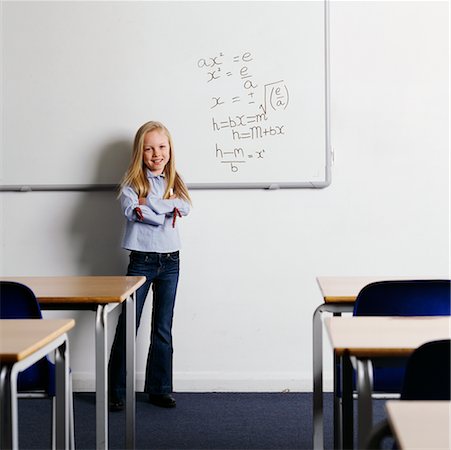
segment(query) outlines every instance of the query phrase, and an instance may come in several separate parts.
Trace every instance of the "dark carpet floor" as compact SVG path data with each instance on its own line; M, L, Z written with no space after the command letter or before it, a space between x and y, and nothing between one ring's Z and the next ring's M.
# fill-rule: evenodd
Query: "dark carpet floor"
M136 449L199 450L203 449L220 450L234 450L249 449L260 450L275 449L279 450L312 449L312 393L176 393L177 407L173 409L162 409L147 403L144 394L137 394L136 413ZM19 402L19 448L25 450L51 448L50 432L51 428L51 401L35 399L30 400L22 399ZM78 393L74 395L76 449L81 450L95 449L95 395L91 393ZM109 445L111 449L123 449L125 444L125 412L109 414ZM325 444L328 449L332 448L332 394L326 394L324 402L325 418ZM384 417L383 400L376 400L374 410L374 420L379 421Z

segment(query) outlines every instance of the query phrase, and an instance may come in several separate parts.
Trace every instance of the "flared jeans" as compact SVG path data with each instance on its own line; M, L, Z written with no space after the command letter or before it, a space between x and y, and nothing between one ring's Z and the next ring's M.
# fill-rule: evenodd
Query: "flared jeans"
M144 392L151 394L160 394L171 393L173 389L172 363L173 359L172 330L173 316L179 273L179 252L165 253L144 252L132 251L127 272L128 276L146 276L146 282L137 290L135 299L136 309L136 333L140 324L143 308L151 285L153 293L150 345L147 360ZM120 315L110 356L109 367L109 394L111 400L123 400L125 396L125 376L126 372L125 343L125 314L124 309Z

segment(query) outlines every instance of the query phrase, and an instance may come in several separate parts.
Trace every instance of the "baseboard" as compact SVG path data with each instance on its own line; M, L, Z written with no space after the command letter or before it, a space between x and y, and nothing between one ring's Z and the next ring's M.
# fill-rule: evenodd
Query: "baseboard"
M207 372L201 372L197 373L182 373L174 374L174 387L176 391L187 392L312 392L312 382L309 377L301 374L291 373L237 373Z
M234 373L212 372L176 372L174 375L174 391L183 392L312 392L312 380L311 375L299 373ZM95 381L94 374L90 372L72 372L74 392L91 392L95 391ZM136 392L142 392L144 385L144 372L138 372L136 375ZM324 384L324 392L332 392L332 380L325 377Z

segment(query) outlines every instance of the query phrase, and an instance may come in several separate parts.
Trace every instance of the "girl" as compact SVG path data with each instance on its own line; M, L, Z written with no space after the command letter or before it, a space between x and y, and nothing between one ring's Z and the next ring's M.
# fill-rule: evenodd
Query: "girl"
M177 218L189 214L191 200L186 186L175 169L173 145L169 131L161 123L150 121L139 127L135 137L131 162L121 184L119 196L123 213L127 219L123 247L131 252L127 275L133 276L142 275L146 276L146 283L136 292L136 326L139 327L143 307L151 284L153 293L153 302L151 328L151 339L146 368L145 391L148 395L150 403L163 407L176 407L176 402L172 395L172 322L179 272L179 258L180 240L176 224ZM122 312L118 323L110 357L109 372L110 411L118 411L124 409L125 383L125 316Z

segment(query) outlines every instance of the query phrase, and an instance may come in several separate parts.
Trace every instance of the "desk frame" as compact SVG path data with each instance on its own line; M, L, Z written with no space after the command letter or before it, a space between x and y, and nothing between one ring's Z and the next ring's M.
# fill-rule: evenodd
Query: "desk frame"
M364 448L373 427L373 407L372 402L373 380L373 367L371 359L351 357L349 351L345 351L341 357L342 403L342 420L340 424L340 429L342 440L342 446L339 448L348 449L354 449L354 444L353 440L354 434L354 416L353 411L354 407L353 400L353 377L354 367L356 370L356 375L357 405L358 409L357 422L358 429L357 444L357 448Z
M331 277L319 276L317 282L323 294L324 303L319 306L315 311L313 315L313 350L312 354L313 358L313 449L324 449L323 393L323 322L322 318L323 312L331 313L335 316L340 316L344 313L353 311L354 303L359 291L369 283L381 281L409 279L417 279L417 277L409 277L403 276L397 277L385 276L359 276L355 277L343 276L335 276ZM337 392L335 366L333 371L334 377L334 448L342 448L341 419L341 410L338 399L335 394ZM327 284L334 284L338 285L336 290L327 286L327 294L323 291ZM334 357L334 365L336 366L337 359Z
M135 396L135 375L136 355L135 336L136 318L135 299L136 291L122 303L118 302L102 304L86 303L40 303L41 310L88 310L96 312L95 323L95 338L96 410L96 450L108 449L108 351L108 315L115 308L125 304L126 322L125 320L126 334L126 439L126 450L135 449L135 411L136 407Z
M313 334L312 338L313 346L313 350L312 354L313 358L313 449L324 449L324 427L323 404L323 313L325 312L340 316L344 313L353 311L354 302L338 302L336 303L323 303L316 309L313 315ZM337 390L335 386L336 379L334 367L334 424L337 425L341 423L341 415L338 400L335 394ZM340 448L340 433L339 426L334 426L334 448Z
M64 333L40 349L23 359L17 362L7 363L0 363L0 397L1 403L0 410L2 430L0 438L0 448L16 450L19 448L18 443L18 415L17 392L17 383L18 373L28 368L44 357L54 351L55 353L56 395L56 409L55 413L56 423L56 446L57 450L69 448L69 406L70 402L69 381L69 355L68 338L66 333Z
M135 368L136 352L135 348L136 322L136 315L135 300L136 292L145 282L145 276L80 276L30 277L23 276L19 277L0 277L4 280L22 283L30 287L34 291L42 310L56 310L60 311L87 310L96 312L95 322L96 412L96 450L108 450L108 358L107 345L109 312L119 305L123 305L125 315L126 353L126 412L125 416L126 424L125 449L130 450L135 448ZM129 278L135 279L131 286L126 283L118 289L113 288L113 294L109 288L98 291L98 282L122 282ZM45 281L47 283L60 282L56 289L47 289L41 284ZM92 293L88 290L79 288L78 283L85 286L93 283L93 289L97 293ZM63 284L67 281L70 283L68 288Z

